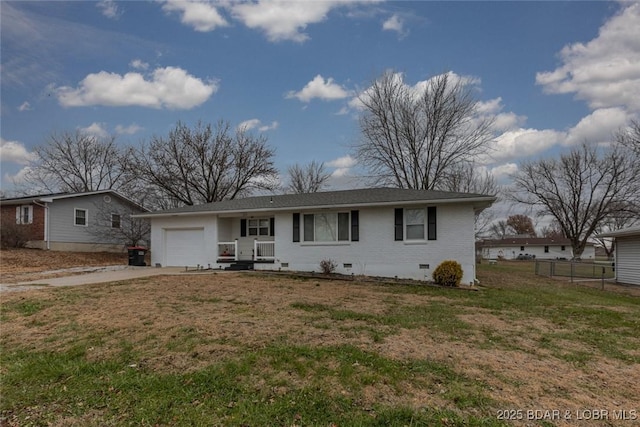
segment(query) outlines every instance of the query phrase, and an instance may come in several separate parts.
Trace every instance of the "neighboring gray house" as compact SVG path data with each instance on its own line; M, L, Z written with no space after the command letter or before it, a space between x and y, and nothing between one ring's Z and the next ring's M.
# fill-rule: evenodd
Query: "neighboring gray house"
M83 193L65 193L47 194L24 197L0 199L0 205L3 222L15 220L15 224L28 228L30 236L29 247L65 251L123 251L128 244L117 230L128 224L130 215L149 211L143 207L112 190L103 190Z
M640 227L632 227L598 235L598 237L608 237L615 238L615 267L616 281L627 284L640 285Z
M430 280L433 271L443 260L457 260L462 266L464 273L462 284L474 283L475 277L474 236L475 214L490 206L496 199L492 196L474 194L387 188L353 190L253 197L211 203L137 215L151 220L151 263L166 266L201 266L221 269L231 263L248 263L252 268L291 271L320 271L321 260L332 260L337 264L336 273Z

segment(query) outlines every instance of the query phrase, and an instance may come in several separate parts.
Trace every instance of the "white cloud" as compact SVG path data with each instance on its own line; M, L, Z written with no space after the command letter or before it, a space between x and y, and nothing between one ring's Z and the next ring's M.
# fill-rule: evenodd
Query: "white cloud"
M544 87L545 92L553 94L575 93L576 98L586 101L592 109L623 106L632 111L640 111L640 39L640 2L622 3L623 7L620 12L610 19L600 28L598 36L587 43L577 43L565 46L559 54L563 64L553 71L536 73L536 82Z
M271 130L274 130L278 128L279 124L277 121L273 121L271 124L265 125L262 126L257 129L262 132L263 132Z
M312 99L317 98L324 100L331 100L342 99L350 96L350 92L334 82L333 78L324 79L321 75L317 75L316 77L305 85L303 89L297 92L291 91L287 93L286 98L296 98L303 102L310 102Z
M144 129L144 128L136 124L132 124L128 126L117 125L115 128L116 133L120 135L124 134L128 135L132 135Z
M121 15L121 11L119 10L118 6L114 0L102 0L98 2L97 1L96 5L102 12L103 16L113 19L117 19Z
M25 101L18 107L18 110L22 112L25 111L29 111L33 110L29 102Z
M29 152L22 143L15 141L8 141L0 137L0 162L11 162L22 165L26 165L37 158L36 153Z
M356 165L356 160L349 155L347 155L330 161L325 164L329 167L336 168L332 174L332 177L343 177L347 175L350 171L350 169Z
M244 23L247 27L264 31L268 39L273 42L288 40L298 42L304 42L310 37L302 31L310 24L318 23L324 20L331 9L347 4L340 1L314 1L260 0L252 3L231 3L231 11L234 17Z
M247 131L255 128L260 125L261 121L258 119L250 119L240 123L237 127L238 130L243 130Z
M388 31L393 31L397 33L400 38L404 38L408 35L408 31L404 27L405 22L398 14L394 14L383 22L382 29Z
M167 13L176 12L181 13L181 22L186 25L193 27L195 31L204 32L208 32L220 27L225 27L229 25L222 15L219 13L217 8L209 1L187 0L168 0L163 3L162 9Z
M270 130L274 130L278 128L279 124L277 121L274 121L270 124L260 126L262 123L260 119L253 119L247 120L240 123L237 127L238 130L244 129L246 131L256 128L261 132L265 132Z
M97 105L112 106L139 106L152 108L189 109L204 103L218 88L217 83L213 82L205 83L201 80L188 74L184 69L173 67L157 68L146 81L143 74L132 72L122 75L103 71L94 74L90 74L81 81L78 88L66 87L53 88L60 104L65 107L73 107Z
M490 169L491 175L499 182L504 182L509 179L511 175L518 171L518 164L510 162L509 163L505 163L494 167Z
M149 68L149 64L139 59L134 59L129 64L132 68L142 70L146 70Z
M104 123L99 123L95 122L90 125L84 128L77 128L83 134L100 138L104 138L109 136L109 134Z
M563 143L566 137L566 133L553 130L520 129L505 132L499 136L494 140L491 152L483 159L478 160L483 163L496 162L505 162L520 158L524 158L536 155L552 147Z
M594 143L608 143L612 141L613 135L616 131L624 126L628 122L629 118L628 114L620 108L606 108L596 110L589 115L581 119L574 127L569 130L566 140L564 142L565 145L572 145L579 144L583 142Z

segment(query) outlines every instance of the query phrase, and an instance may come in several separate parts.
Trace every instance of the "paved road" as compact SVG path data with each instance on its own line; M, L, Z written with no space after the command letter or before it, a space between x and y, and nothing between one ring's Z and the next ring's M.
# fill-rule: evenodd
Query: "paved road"
M92 272L61 277L51 278L13 284L0 284L0 292L8 292L51 287L74 286L89 284L102 283L125 280L143 277L172 274L184 274L184 268L167 268L145 267L121 266L108 267L98 268ZM69 269L68 272L73 273L79 270ZM55 273L64 273L64 270L60 270Z

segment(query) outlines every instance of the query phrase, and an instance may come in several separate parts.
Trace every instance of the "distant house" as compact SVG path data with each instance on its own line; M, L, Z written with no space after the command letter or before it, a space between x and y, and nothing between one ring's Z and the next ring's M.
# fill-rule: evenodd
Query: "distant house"
M616 281L627 284L640 285L640 227L632 227L598 235L598 237L610 237L615 238L615 267Z
M44 194L24 197L0 199L2 221L15 221L18 226L28 228L30 236L28 247L65 251L123 251L127 242L113 236L112 229L121 227L124 215L149 211L111 189L93 192Z
M547 238L525 237L507 237L502 239L484 240L477 245L480 256L485 259L502 259L511 260L530 256L536 259L565 259L569 260L573 258L573 253L570 240L565 238ZM583 260L595 260L595 247L592 243L588 243L585 248L581 258Z
M463 284L473 283L475 279L474 244L474 221L476 213L488 207L496 200L488 195L386 188L367 189L253 197L211 203L137 215L151 219L151 263L166 266L200 266L219 268L242 263L256 269L271 269L287 271L320 271L321 260L334 260L337 273L430 280L433 270L444 260L453 259L461 263L464 273Z

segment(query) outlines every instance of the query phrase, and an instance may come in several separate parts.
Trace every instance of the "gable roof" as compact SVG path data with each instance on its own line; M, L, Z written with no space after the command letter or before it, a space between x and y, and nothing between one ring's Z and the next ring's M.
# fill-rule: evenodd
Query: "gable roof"
M104 194L114 196L134 206L144 212L148 212L150 210L133 201L114 190L98 190L98 191L71 193L53 193L19 197L13 198L6 198L0 199L0 205L10 205L27 204L36 202L47 203L51 203L56 200L63 199L81 197Z
M493 196L470 193L462 193L428 190L399 189L395 188L368 188L361 189L297 194L273 195L250 197L216 202L136 215L136 217L144 217L186 215L209 213L229 213L253 211L303 210L327 208L376 206L417 204L472 203L479 208L483 209L489 206L497 199Z

